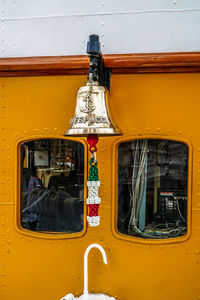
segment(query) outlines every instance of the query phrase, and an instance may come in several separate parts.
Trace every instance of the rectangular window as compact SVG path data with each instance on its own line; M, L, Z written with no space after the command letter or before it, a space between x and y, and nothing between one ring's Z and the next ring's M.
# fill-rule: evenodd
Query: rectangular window
M170 140L152 139L143 139L120 143L118 150L118 205L117 228L120 233L132 236L149 239L162 239L173 238L185 235L187 231L187 214L188 170L188 148L186 144Z
M73 233L83 231L84 188L84 148L81 143L69 140L59 139L40 139L26 142L21 145L21 205L20 209L21 213L21 226L27 230L48 233Z

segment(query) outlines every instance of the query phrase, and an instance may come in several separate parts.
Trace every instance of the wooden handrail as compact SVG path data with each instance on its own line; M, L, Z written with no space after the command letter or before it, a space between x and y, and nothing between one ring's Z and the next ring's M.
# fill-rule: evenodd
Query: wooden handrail
M200 72L200 52L180 52L178 53L155 53L133 54L111 54L103 55L105 66L112 69L112 73L122 74L129 73L170 73ZM0 58L0 76L22 76L63 75L67 74L71 75L76 74L87 74L89 67L89 58L85 55L81 55L79 56L65 56L31 57L7 58Z

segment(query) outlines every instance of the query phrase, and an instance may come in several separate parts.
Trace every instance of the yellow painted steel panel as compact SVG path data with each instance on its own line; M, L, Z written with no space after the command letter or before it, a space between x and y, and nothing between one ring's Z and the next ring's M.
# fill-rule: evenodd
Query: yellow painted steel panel
M57 300L68 293L72 293L77 296L82 294L83 288L83 259L84 251L90 243L99 243L104 247L108 257L108 266L103 264L101 255L96 249L89 255L89 291L106 293L120 300L129 300L133 299L144 300L191 300L200 299L200 129L200 84L200 74L142 74L140 75L112 75L111 86L110 104L114 119L123 132L123 137L112 137L100 138L98 145L98 164L101 183L99 191L102 202L100 207L101 225L96 228L87 228L85 233L78 237L72 237L67 234L61 236L29 233L19 227L19 177L18 145L22 142L33 138L62 137L74 112L76 91L86 80L85 76L65 76L0 78L0 84L0 119L0 186L0 240L0 299L41 300ZM187 237L155 242L146 240L142 244L140 239L130 237L126 239L115 232L115 204L117 200L116 189L116 148L120 140L132 139L141 137L170 138L186 142L189 146L189 206L190 224Z

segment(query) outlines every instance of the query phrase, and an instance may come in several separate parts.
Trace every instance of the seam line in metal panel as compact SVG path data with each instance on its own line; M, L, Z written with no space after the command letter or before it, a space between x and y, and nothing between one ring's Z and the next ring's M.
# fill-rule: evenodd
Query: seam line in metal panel
M9 21L24 20L47 19L58 18L77 17L90 17L101 16L124 15L141 14L145 14L164 13L175 13L194 12L200 12L200 9L196 9L190 8L192 9L179 9L173 10L175 9L167 10L154 10L138 11L120 12L112 12L100 13L82 14L61 15L44 16L32 17L14 18L6 18L0 19L0 22Z

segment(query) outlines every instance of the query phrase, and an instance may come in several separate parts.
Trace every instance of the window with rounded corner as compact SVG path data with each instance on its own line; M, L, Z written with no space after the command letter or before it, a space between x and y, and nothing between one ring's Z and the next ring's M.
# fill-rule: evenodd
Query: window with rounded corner
M20 149L21 163L21 199L20 213L21 226L25 229L35 232L52 233L75 233L83 230L84 196L84 146L79 142L61 139L41 139L26 142L22 144Z
M180 237L186 234L187 230L187 203L188 169L188 147L185 143L170 140L158 139L140 139L121 143L118 148L118 202L117 225L117 230L122 234L145 239L164 239Z

